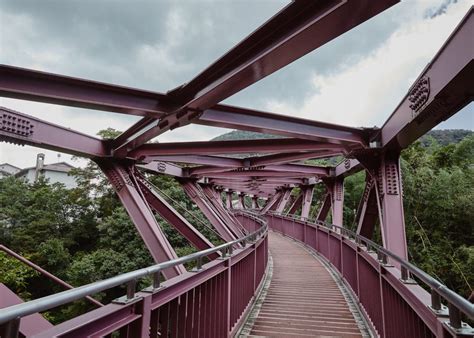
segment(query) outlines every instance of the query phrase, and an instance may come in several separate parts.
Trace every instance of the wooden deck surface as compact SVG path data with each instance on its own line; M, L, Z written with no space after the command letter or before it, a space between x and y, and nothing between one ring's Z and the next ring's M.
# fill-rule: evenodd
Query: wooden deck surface
M292 240L270 231L269 238L269 248L273 261L273 275L265 296L256 316L252 319L253 323L248 336L253 337L362 337L361 332L347 303L337 284L322 263L303 248Z

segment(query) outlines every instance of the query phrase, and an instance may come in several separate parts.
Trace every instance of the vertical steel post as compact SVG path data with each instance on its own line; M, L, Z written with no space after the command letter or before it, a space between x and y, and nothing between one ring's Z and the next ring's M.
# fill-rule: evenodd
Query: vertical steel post
M337 177L332 183L332 191L331 195L332 209L332 224L339 226L343 226L343 213L344 191L344 177Z
M233 197L232 199L233 192L232 190L228 190L227 192L226 190L226 198L227 196L226 202L226 206L228 209L232 209L233 207L233 202L232 204Z
M398 152L389 153L389 152L384 153L376 172L377 188L376 188L379 210L379 217L381 225L383 244L385 248L404 259L408 259L403 205L401 173Z
M301 220L307 220L309 217L312 201L314 189L314 185L304 185L306 186L301 186L302 192L302 202Z

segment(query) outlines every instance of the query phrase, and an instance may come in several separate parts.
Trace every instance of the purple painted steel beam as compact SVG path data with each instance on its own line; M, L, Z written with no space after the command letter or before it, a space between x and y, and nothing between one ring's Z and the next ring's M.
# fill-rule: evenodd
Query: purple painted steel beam
M126 157L131 151L167 131L175 129L189 124L196 119L199 113L195 112L185 113L187 112L179 112L176 114L166 114L159 119L153 119L146 117L139 121L128 130L117 137L112 143L113 152L114 156ZM142 124L144 125L141 129L137 128Z
M356 26L393 5L397 2L392 0L375 2L350 0L348 1L335 1L315 2L295 1L288 5L259 28L193 79L173 92L171 96L188 101L183 107L198 109L206 109L278 70Z
M382 147L399 149L407 146L438 124L452 115L473 100L474 94L474 49L472 45L472 38L474 34L474 9L472 6L467 14L429 64L422 72L396 109L382 127L379 136Z
M210 206L204 195L200 189L193 182L186 180L182 180L180 183L186 193L191 199L196 204L213 226L223 239L228 242L237 239L238 230L235 234L229 227L228 227L218 215L214 209Z
M10 66L0 65L0 96L18 99L35 101L91 109L158 118L164 113L176 108L164 94L93 81Z
M96 161L107 177L128 213L149 250L156 263L159 263L177 258L177 256L158 224L149 206L130 175L131 166L104 160ZM162 271L164 276L168 279L176 276L186 271L183 266L179 266Z
M361 163L356 159L350 159L346 158L343 162L339 163L335 168L335 176L338 177L345 177L353 174L359 171L364 169Z
M168 162L160 161L152 161L152 162L145 164L141 165L137 165L138 168L142 169L147 172L154 174L164 174L177 177L183 177L187 176L184 169L180 167Z
M371 175L367 174L366 182L363 195L359 204L358 211L357 210L356 220L358 224L357 233L369 239L372 239L374 232L376 222L379 216L378 211L377 199L375 190L376 186L375 182Z
M320 208L317 215L316 220L319 221L325 221L330 210L331 206L331 196L329 192L324 196L324 197Z
M301 196L302 196L301 201L302 206L301 217L302 220L307 220L309 217L312 202L314 187L314 185L306 185L308 186L303 186L301 187L302 191Z
M143 159L147 162L160 161L180 163L190 164L207 165L219 167L237 167L242 166L242 159L215 156L201 155L158 155L156 156L148 156Z
M276 191L280 193L278 197L278 198L272 206L270 206L269 210L272 211L276 211L277 208L284 196L284 190L285 189L281 188Z
M213 193L213 189L211 185L207 184L200 184L202 191L211 205L214 209L214 210L220 217L231 229L238 237L242 236L244 232L243 227L238 220L223 207L221 203L219 203L217 199L215 194Z
M264 214L272 208L279 200L282 194L282 192L281 191L277 191L267 202L261 211L262 214Z
M265 170L275 171L288 172L296 172L318 176L322 176L322 177L330 175L330 167L324 167L311 165L297 164L280 164L278 165L268 165L264 166Z
M136 178L140 189L149 205L158 213L197 249L202 250L209 249L215 246L195 228L178 212L157 192L154 190L152 185L143 177L137 174ZM211 259L215 259L219 257L218 253L214 253L208 257Z
M296 161L314 159L321 158L325 158L339 155L343 154L343 150L322 150L320 151L303 152L276 154L271 155L256 157L248 158L250 161L250 166L255 166L276 164L280 164L292 162Z
M368 137L373 130L367 130L343 126L310 120L252 110L236 107L218 105L211 109L205 110L195 123L211 126L251 131L320 142L342 145L349 147L363 148L367 145ZM296 151L301 151L305 149L299 149ZM275 143L275 140L269 139Z
M226 187L226 188L238 191L246 192L250 190L264 190L273 191L279 187L280 186L274 185L254 185L256 186L248 185L228 184Z
M329 168L309 165L291 164L280 164L278 165L270 165L262 166L261 170L271 171L278 172L297 172L303 174L308 174L320 176L324 177L329 175ZM189 169L189 176L212 176L216 173L221 173L234 172L239 169L208 166L202 166ZM243 171L237 171L240 172L245 172ZM260 166L258 169L260 170Z
M304 183L304 179L292 178L280 177L282 178L267 178L257 179L257 182L272 184L282 185L287 184L300 184ZM249 183L256 182L255 180L251 178L247 179L243 179L238 177L230 177L226 178L215 178L209 179L209 182L217 185L221 185L227 183Z
M294 199L294 200L289 209L287 213L291 215L296 214L296 213L302 205L303 198L303 194L301 191Z
M282 190L283 192L281 197L275 209L276 212L281 213L283 212L285 208L289 201L291 194L292 189L290 188L283 188Z
M402 258L407 259L407 247L405 229L405 223L403 205L401 172L398 153L385 153L376 172L376 177L377 183L375 191L376 192L379 211L379 218L381 226L383 245L391 252Z
M252 205L251 203L251 208L253 209L257 209L259 206L258 201L258 197L257 195L253 195L251 201Z
M223 207L224 206L221 194L222 189L217 187L213 185L211 185L210 190L214 198L219 204L219 205Z
M396 0L382 0L375 2L368 1L348 0L349 1L314 2L296 1L291 3L214 63L189 82L167 94L177 102L182 102L182 107L175 113L166 115L165 119L172 120L163 127L153 121L144 128L145 132L131 138L118 146L131 149L145 143L149 140L172 127L171 129L187 124L191 120L202 111L215 105L243 89L284 67L294 61L395 4ZM209 112L205 112L199 119L209 121ZM361 139L357 138L356 143L365 144Z
M42 120L4 107L0 107L0 141L10 142L21 145L29 145L51 150L64 152L75 155L90 158L103 157L107 155L106 147L103 141L97 138L48 122Z
M144 144L133 151L129 153L129 157L147 161L148 157L168 155L207 155L226 154L263 153L276 153L306 151L331 150L341 150L342 146L324 142L318 142L293 138L285 138L281 139L266 139L244 140L210 141L191 142L159 143Z
M245 209L245 205L244 200L245 194L241 192L238 195L238 205L237 203L238 208L243 209Z
M260 196L265 196L272 195L276 192L274 191L278 188L274 188L254 187L256 188L251 187L247 187L235 186L231 185L226 188L231 189L238 191L241 191L247 194L248 194L254 195L253 194Z
M331 195L331 199L332 223L339 226L343 226L343 213L344 191L344 177L336 179L331 180L331 182L328 187L328 191L330 188Z
M41 274L55 283L58 284L67 289L73 289L74 287L64 281L53 274L44 269L22 256L18 254L4 245L0 244L0 250L11 256L35 270ZM90 296L84 297L93 304L100 307L105 305Z
M212 178L225 178L234 176L235 177L283 177L294 178L311 177L315 175L314 173L304 173L296 171L283 171L261 170L245 170L241 171L231 171L216 173L210 173L205 176Z
M233 193L232 190L227 190L226 193L226 205L227 209L232 209L233 207L233 202L232 204L233 199L232 197Z

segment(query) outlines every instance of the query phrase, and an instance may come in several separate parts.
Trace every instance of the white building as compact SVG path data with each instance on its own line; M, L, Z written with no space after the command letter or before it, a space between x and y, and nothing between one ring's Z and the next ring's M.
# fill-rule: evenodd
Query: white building
M77 183L74 176L69 175L69 172L76 167L65 162L61 162L49 164L44 164L45 154L38 154L36 166L22 169L18 168L7 163L0 165L0 178L12 175L25 178L30 183L34 182L41 176L45 177L51 183L63 183L67 189L71 189L77 187Z
M14 175L20 171L21 169L17 167L7 163L2 163L4 164L0 164L0 179L4 177Z

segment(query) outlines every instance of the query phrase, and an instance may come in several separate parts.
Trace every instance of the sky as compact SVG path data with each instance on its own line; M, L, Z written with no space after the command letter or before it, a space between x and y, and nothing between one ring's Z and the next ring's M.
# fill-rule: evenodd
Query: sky
M165 92L187 82L286 5L287 1L241 0L164 1L128 0L0 0L0 63L161 92ZM300 117L358 127L381 126L403 97L412 83L441 46L472 5L472 0L407 0L398 4L277 72L224 101L229 104ZM108 127L124 130L139 118L132 116L10 99L0 98L0 105L92 135ZM0 142L0 163L8 162L19 167L33 166L38 152L46 153L46 163L65 161L81 166L85 161L71 161L70 156L27 146L21 147ZM219 128L190 125L161 135L157 140L163 142L208 140L229 130ZM459 128L474 130L474 104L471 104L437 127L438 129Z

